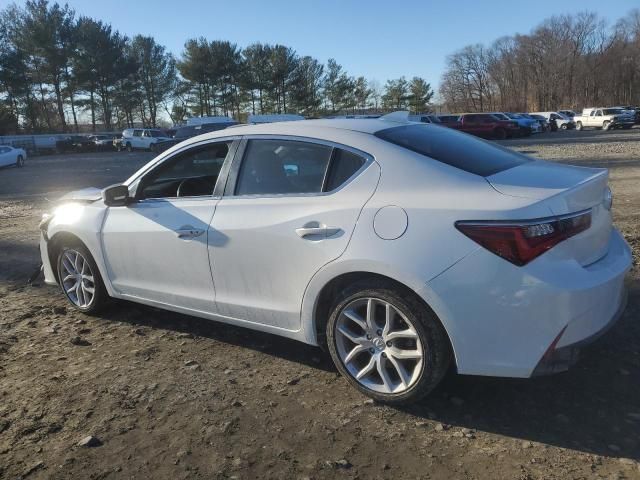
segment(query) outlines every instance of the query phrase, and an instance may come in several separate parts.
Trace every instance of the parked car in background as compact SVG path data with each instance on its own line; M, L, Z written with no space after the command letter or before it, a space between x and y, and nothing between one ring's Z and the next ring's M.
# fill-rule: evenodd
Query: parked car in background
M518 136L521 130L517 122L510 120L504 120L492 114L484 113L461 114L459 120L459 124L455 125L446 125L458 130L481 137L499 139L499 140Z
M93 140L88 136L81 135L77 135L73 137L72 147L74 152L83 152L94 151L96 146Z
M576 122L576 129L581 130L584 128L597 128L606 130L622 128L627 129L631 128L635 123L635 119L623 110L619 108L588 108L583 110L582 114L574 118Z
M305 119L303 116L295 114L260 114L262 115L248 114L247 124L255 124L270 123L290 121L300 121Z
M55 149L56 153L65 153L69 152L74 151L74 138L71 136L63 136L56 139L55 145Z
M620 106L622 107L617 107L615 108L620 108L633 117L636 124L640 124L640 107L628 106Z
M572 110L558 110L557 113L558 113L569 119L573 120L575 118L573 117L579 116L579 114Z
M452 114L438 114L437 117L440 121L441 123L446 125L447 126L454 126L459 124L460 115Z
M543 132L552 131L556 131L557 127L553 121L553 129L551 123L544 116L535 114L528 114L528 117L531 118L535 119L539 121Z
M504 112L505 115L511 120L517 123L520 129L521 136L527 136L536 133L540 133L541 129L538 121L534 119L527 118L519 114L510 112Z
M21 148L15 148L11 146L5 145L0 145L0 167L14 165L19 168L23 167L26 159L27 158L27 154L25 150Z
M160 153L177 144L189 138L206 133L225 129L239 123L232 120L228 121L229 122L208 123L183 126L176 129L174 137L172 139L159 141L151 145L151 150L156 153Z
M88 137L93 144L95 150L109 150L113 149L113 141L116 135L108 134L101 134L97 135L92 135Z
M442 122L438 116L434 114L418 114L414 115L409 115L409 120L411 121L423 123L432 123L441 124Z
M578 359L578 350L612 326L625 308L625 275L632 266L632 251L612 222L607 170L576 167L538 160L440 126L410 122L399 112L375 120L318 120L241 126L200 136L158 156L122 184L103 189L86 189L71 195L40 223L40 250L46 284L58 285L72 308L84 313L98 313L111 297L270 333L328 348L337 369L355 388L381 402L398 404L416 401L430 393L451 369L463 374L526 378L565 370Z
M137 149L152 150L152 145L160 141L172 140L164 131L157 129L145 129L131 128L129 129L125 129L122 133L122 140L120 144L121 149L126 149L128 152Z
M567 117L566 115L556 112L550 111L552 112L532 112L532 115L538 115L542 116L546 118L550 124L555 124L556 129L568 130L569 129L575 129L576 125L572 117Z

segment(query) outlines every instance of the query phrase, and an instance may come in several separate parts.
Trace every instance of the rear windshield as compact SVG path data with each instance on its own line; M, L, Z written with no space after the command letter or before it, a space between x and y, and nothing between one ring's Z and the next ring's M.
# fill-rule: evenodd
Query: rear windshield
M381 139L405 148L467 172L485 177L523 164L532 160L518 153L477 138L445 127L415 124L386 129L376 132L375 136Z

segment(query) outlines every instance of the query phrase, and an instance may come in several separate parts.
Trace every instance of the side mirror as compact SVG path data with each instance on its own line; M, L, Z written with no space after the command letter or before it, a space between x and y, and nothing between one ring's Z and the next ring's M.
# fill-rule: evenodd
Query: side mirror
M102 197L104 202L106 206L125 206L131 203L131 198L129 195L129 191L126 185L117 184L107 187L102 190Z

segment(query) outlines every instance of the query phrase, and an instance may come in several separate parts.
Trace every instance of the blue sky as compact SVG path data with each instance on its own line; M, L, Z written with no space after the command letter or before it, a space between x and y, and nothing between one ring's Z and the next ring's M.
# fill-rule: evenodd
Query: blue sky
M529 1L513 0L411 0L401 1L379 0L297 0L208 0L66 0L79 13L109 22L117 29L130 36L140 33L153 36L175 54L179 54L186 39L201 36L232 41L243 47L254 42L282 43L293 48L301 55L310 55L324 62L333 56L350 74L378 80L382 83L388 78L422 76L437 87L448 54L471 43L489 43L501 36L528 32L548 16L587 10L597 12L611 24L631 10L640 6L639 0L533 0Z

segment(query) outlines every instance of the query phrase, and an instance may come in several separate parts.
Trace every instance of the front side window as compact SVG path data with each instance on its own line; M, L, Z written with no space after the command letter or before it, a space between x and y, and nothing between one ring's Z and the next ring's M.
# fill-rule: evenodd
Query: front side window
M162 163L143 178L137 193L138 199L207 196L212 195L223 164L229 154L231 142L220 142L192 148L179 153Z
M273 194L318 193L322 191L324 179L331 158L332 148L324 145L305 142L284 140L249 140L237 181L235 195Z

